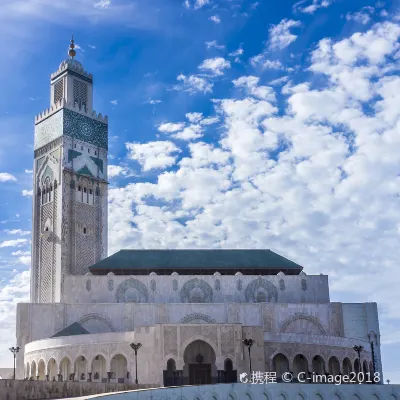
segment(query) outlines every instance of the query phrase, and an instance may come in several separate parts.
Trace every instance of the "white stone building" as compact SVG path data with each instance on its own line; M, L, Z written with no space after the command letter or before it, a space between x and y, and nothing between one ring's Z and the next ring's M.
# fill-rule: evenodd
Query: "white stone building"
M373 377L375 373L382 374L377 307L375 303L349 304L330 302L328 277L324 275L306 275L301 266L269 250L122 250L107 258L107 163L108 119L93 111L92 95L93 79L74 58L75 53L71 42L70 56L51 77L51 107L36 118L33 211L33 240L31 303L17 305L17 345L21 347L17 360L19 378L59 380L135 382L136 374L140 384L175 385L199 383L235 382L240 373L249 372L249 354L242 340L253 339L250 356L253 371L276 372L278 380L288 371L308 377L315 373L337 376L361 371ZM137 357L138 369L131 343L141 344ZM362 346L361 361L353 346Z

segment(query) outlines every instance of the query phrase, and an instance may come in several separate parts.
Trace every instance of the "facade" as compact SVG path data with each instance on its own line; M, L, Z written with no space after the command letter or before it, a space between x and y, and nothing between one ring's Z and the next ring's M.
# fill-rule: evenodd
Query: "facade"
M252 371L273 372L280 381L284 372L311 377L313 373L329 376L347 375L351 372L363 372L366 380L377 374L383 379L380 352L380 335L376 303L349 304L330 301L327 275L306 275L301 266L269 250L123 250L107 258L107 118L92 112L92 78L74 58L73 41L70 52L72 58L63 62L51 81L51 108L36 118L33 224L32 295L30 304L19 304L17 308L17 344L22 348L17 361L19 378L46 380L67 380L97 382L134 382L138 377L139 383L164 386L237 382L240 375L249 372L250 360L243 339L254 339L250 354ZM137 359L131 345L141 343ZM360 355L354 350L354 346L363 346Z

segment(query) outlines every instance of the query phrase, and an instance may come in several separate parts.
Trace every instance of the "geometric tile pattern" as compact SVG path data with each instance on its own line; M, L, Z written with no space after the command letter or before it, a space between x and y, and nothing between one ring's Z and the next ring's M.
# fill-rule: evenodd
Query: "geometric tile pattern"
M267 299L268 302L276 302L278 298L278 292L275 286L270 282L260 277L260 278L254 280L247 286L245 290L245 294L246 302L251 303L257 303L257 290L261 288L265 290L268 294Z
M78 139L105 149L108 149L108 128L107 124L101 122L68 109L64 109L63 128L63 134Z

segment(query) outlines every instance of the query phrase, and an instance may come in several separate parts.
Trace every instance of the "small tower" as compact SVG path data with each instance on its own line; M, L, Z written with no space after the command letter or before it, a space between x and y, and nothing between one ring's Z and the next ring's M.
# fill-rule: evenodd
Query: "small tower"
M31 282L31 302L60 302L62 290L62 278L64 274L83 275L88 271L88 267L107 256L107 165L108 143L108 119L93 111L93 76L85 71L81 63L75 59L76 54L73 36L68 51L69 58L62 62L56 72L51 75L50 107L35 118L34 163L34 179Z

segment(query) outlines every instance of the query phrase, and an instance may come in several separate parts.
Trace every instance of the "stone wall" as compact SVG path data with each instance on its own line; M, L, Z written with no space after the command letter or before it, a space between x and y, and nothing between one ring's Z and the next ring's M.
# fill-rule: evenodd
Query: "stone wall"
M128 384L106 383L67 382L39 381L17 380L0 380L0 400L32 400L59 399L69 397L76 397L97 394L123 391L155 387L155 385L142 385Z
M149 275L131 276L110 274L105 276L93 275L78 276L74 275L68 275L64 277L64 290L61 302L71 304L135 302L140 303L224 303L228 302L245 303L251 303L259 301L257 295L262 291L265 295L263 302L290 303L329 303L329 294L328 275L285 275L281 273L273 276L237 275L221 275L217 274L193 276L187 275L157 275L153 273ZM191 301L191 297L196 291L202 301Z

